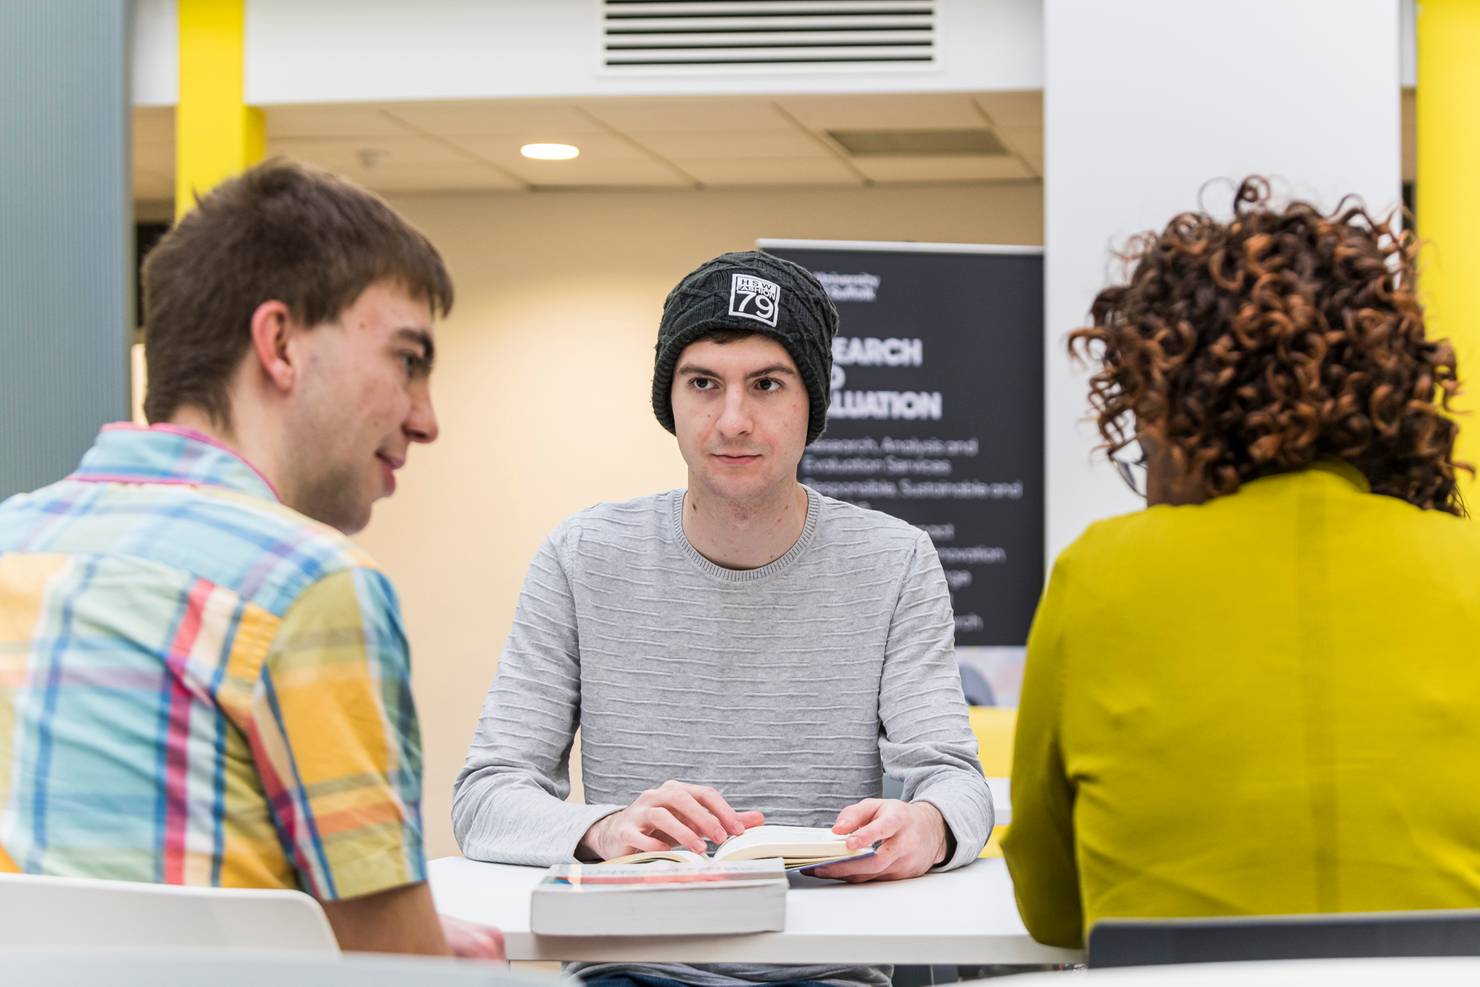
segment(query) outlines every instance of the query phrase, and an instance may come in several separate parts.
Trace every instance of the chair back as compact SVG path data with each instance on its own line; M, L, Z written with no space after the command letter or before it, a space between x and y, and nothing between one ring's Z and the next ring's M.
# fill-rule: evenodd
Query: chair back
M984 858L1002 857L1001 842L1011 821L1009 776L1011 768L1017 711L1017 707L992 707L972 706L968 708L971 727L978 742L980 759L992 793L996 812L995 826L987 843L979 855Z
M0 968L7 984L45 984L49 987L218 987L460 987L557 987L566 982L554 976L512 973L500 964L460 961L449 958L356 954L336 956L298 952L268 952L253 954L192 949L99 949L0 947Z
M980 758L986 777L1008 777L1011 769L1017 712L1017 707L993 707L971 706L968 711L971 726L978 742Z
M1087 953L1090 968L1266 960L1398 957L1480 956L1480 910L1426 911L1180 919L1115 919L1098 921L1090 930Z
M337 943L321 906L314 898L296 891L173 886L131 882L0 873L0 945L103 947L189 947L338 953Z

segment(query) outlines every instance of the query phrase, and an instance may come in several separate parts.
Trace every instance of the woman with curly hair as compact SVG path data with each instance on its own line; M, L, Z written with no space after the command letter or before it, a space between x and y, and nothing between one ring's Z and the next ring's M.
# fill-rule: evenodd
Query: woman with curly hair
M1031 630L1014 756L1013 820L1004 844L1025 924L1041 942L1077 947L1097 919L1474 907L1480 903L1480 659L1480 528L1464 519L1452 451L1458 426L1445 412L1459 388L1452 348L1427 337L1415 289L1415 240L1348 201L1329 214L1301 201L1275 208L1265 181L1251 178L1237 189L1231 221L1188 212L1132 243L1129 280L1097 295L1090 325L1069 335L1070 352L1095 363L1089 396L1108 453L1147 498L1149 509L1092 525L1058 560Z

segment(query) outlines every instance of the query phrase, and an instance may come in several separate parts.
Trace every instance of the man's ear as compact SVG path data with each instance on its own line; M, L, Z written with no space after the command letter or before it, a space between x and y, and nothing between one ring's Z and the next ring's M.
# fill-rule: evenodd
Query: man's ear
M291 388L297 372L289 354L288 342L293 322L290 310L284 302L277 300L267 300L257 306L252 315L250 327L253 356L266 377L280 390L287 390Z

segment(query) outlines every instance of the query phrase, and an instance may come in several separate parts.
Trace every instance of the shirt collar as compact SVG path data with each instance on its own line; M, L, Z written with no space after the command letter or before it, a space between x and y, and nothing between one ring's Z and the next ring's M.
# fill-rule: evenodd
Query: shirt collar
M218 441L195 430L172 424L157 424L147 427L124 422L105 425L70 479L86 482L215 486L275 501L282 500L265 476L236 452Z
M1366 494L1371 492L1370 484L1366 476L1345 460L1335 457L1321 457L1311 464L1310 469L1324 472L1339 477Z

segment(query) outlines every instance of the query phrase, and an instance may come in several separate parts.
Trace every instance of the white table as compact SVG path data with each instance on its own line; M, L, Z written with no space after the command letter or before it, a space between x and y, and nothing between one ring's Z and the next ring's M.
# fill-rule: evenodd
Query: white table
M1043 964L1083 962L1082 952L1037 944L1027 933L1016 910L1010 877L1001 859L980 860L957 871L931 874L909 881L851 885L836 883L788 890L786 931L738 935L647 937L537 937L529 931L529 895L544 869L477 862L450 856L429 862L430 886L439 912L472 921L497 926L503 931L510 960L538 960L803 963L902 964Z

